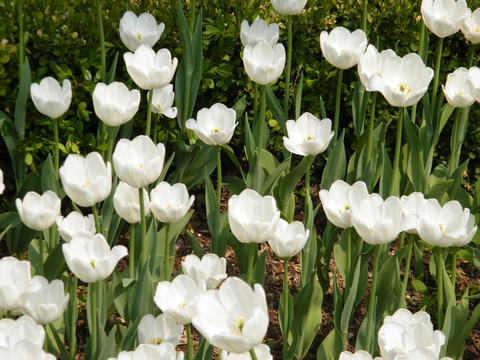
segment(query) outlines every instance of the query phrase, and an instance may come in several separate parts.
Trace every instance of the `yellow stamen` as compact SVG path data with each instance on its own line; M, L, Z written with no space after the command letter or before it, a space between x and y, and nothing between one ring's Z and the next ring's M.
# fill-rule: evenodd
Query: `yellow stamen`
M90 180L86 180L85 184L82 184L82 186L85 190L86 188L90 183Z
M211 134L218 133L220 132L220 129L218 128L213 129L211 130Z
M138 40L142 40L143 36L141 35L143 34L137 33L137 36Z
M245 319L242 317L240 317L233 320L232 328L234 329L234 333L237 335L241 335L242 333L243 328L245 324Z
M154 338L152 341L152 344L156 345L160 345L162 343L163 339L159 337L158 338Z
M89 262L93 269L95 269L95 264L96 260L95 259L91 259L90 262Z

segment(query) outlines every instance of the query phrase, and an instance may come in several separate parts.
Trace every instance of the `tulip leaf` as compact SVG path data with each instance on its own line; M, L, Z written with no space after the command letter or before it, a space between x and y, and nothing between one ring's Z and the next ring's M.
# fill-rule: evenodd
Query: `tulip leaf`
M409 150L408 159L407 170L407 174L414 187L415 191L424 191L425 187L424 169L423 158L423 153L418 135L418 129L414 123L413 125L408 118L405 118L403 122L406 132L405 130Z
M52 249L50 249L49 253L44 263L44 271L43 276L51 281L60 277L60 275L68 269L63 254L62 247L63 243L59 243Z
M317 360L336 360L344 349L341 334L336 328L331 331L323 341L318 348L317 353Z
M345 132L343 131L341 135L338 139L333 148L329 156L322 175L321 188L324 189L329 189L332 184L337 180L345 178L346 164L346 156L344 144L344 138Z
M62 359L69 359L71 358L65 347L65 346L57 333L57 331L51 322L48 326L45 326L46 330L46 333L48 337L52 336L55 342L56 348L61 356Z
M255 150L253 160L249 161L250 165L249 171L247 175L246 187L254 190L259 192L264 182L265 176L265 172L263 168L260 163L260 157ZM261 192L260 195L264 195Z
M279 321L282 333L283 341L287 341L290 344L292 340L292 336L290 333L290 328L292 321L294 313L293 308L294 302L293 304L293 299L289 290L288 287L286 289L284 288L281 296L279 302ZM287 318L287 322L285 325L285 316Z
M258 283L264 286L265 276L265 271L266 255L266 251L262 251L262 252L258 258L254 266L254 273L253 271L254 277L254 283Z
M69 350L71 354L75 354L77 347L76 331L76 327L78 316L78 307L77 290L78 280L76 276L68 276L65 280L65 289L69 296L69 300L64 313L65 328L68 344Z
M354 309L359 283L360 276L361 270L361 260L357 259L353 278L351 286L348 293L348 296L344 304L343 309L341 313L341 322L340 327L341 333L346 335L348 331L348 325L350 321L351 316Z
M251 130L250 124L246 113L245 115L244 125L245 147L245 151L247 159L248 160L250 164L253 159L256 146L256 143Z
M214 348L215 347L211 346L205 338L202 338L194 356L194 360L197 360L212 359Z
M115 54L115 55L108 73L107 77L108 81L107 79L108 84L110 84L115 81L115 76L118 60L119 53L118 50Z
M224 144L223 146L222 144L222 148L227 155L233 163L240 174L244 182L245 180L245 175L241 165L233 150L228 144Z
M119 342L118 347L118 351L122 350L126 351L130 351L135 349L136 346L135 346L137 338L137 330L142 318L142 315L138 315L134 322L133 322L128 326L128 330L126 333Z
M0 229L6 229L12 227L17 227L21 222L19 215L17 211L10 211L12 212L7 212L0 214Z
M30 95L31 73L28 58L25 58L23 67L23 71L21 75L20 86L16 101L15 110L15 127L18 137L20 141L24 139L25 135L25 129L26 107L28 99Z
M277 121L281 128L284 134L287 134L286 123L288 119L286 114L284 113L283 108L280 104L274 93L269 85L265 85L266 99L267 106L272 112L273 116Z
M130 310L130 319L137 319L137 317L153 313L154 306L153 301L154 296L153 281L150 271L148 262L146 262L138 277L137 281L136 281L133 293L132 306Z
M368 102L370 96L370 92L366 92L364 87L361 81L357 81L355 85L353 97L352 102L352 111L353 123L357 139L364 133L364 128L366 113Z
M232 107L232 109L234 109L236 113L236 119L240 119L241 117L244 113L246 106L246 95L245 95L239 99Z
M299 118L301 114L301 109L302 95L303 89L304 77L303 73L302 73L296 89L294 97L295 101L295 119Z
M51 155L49 154L46 159L41 165L41 182L42 192L45 192L49 190L54 192L61 197L59 183L56 177Z
M223 254L220 253L220 249L218 247L219 243L222 239L219 238L220 220L220 211L219 204L217 200L217 195L216 193L209 175L205 172L205 198L206 208L207 222L212 236L211 243L211 251L219 256L224 256L224 252Z
M266 195L271 194L271 190L284 171L288 166L290 164L291 158L291 157L286 158L282 163L275 167L275 169L264 181L260 190L259 194L264 195Z
M202 258L203 254L203 250L202 246L199 241L197 237L191 231L187 231L187 234L189 238L189 240L193 250L194 251L192 252L200 258Z
M98 357L98 360L106 360L116 355L116 332L117 328L113 327L110 331L108 336L104 341L102 345L101 351Z
M385 148L383 150L383 160L382 173L380 179L380 188L379 193L383 198L387 198L390 194L390 190L391 182L393 181L392 176L392 166L387 152Z

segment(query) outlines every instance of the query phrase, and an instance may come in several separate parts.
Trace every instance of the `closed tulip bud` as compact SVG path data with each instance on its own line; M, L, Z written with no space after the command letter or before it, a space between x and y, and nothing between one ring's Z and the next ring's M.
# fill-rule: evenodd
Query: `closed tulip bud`
M160 38L165 28L164 22L157 25L155 18L150 13L144 13L137 17L136 14L131 11L126 11L120 21L119 27L120 37L125 46L133 53L140 45L145 44L152 48Z
M285 259L292 257L301 251L305 245L309 237L310 231L305 229L303 223L296 221L290 223L280 218L274 237L267 241L270 246L278 257Z
M171 185L163 181L158 184L151 192L151 211L160 222L169 223L178 221L185 216L193 203L194 199L193 195L189 197L186 186L182 183L178 183Z
M330 33L323 31L320 35L320 46L323 54L328 62L332 65L340 69L347 69L357 65L360 56L365 52L367 45L367 40L366 35L362 30L358 29L351 33L349 30L340 26L333 29Z
M61 116L66 113L70 105L72 97L71 84L66 78L61 87L57 80L51 77L46 77L41 80L39 84L33 83L30 87L31 97L38 111L43 114L53 119L59 118Z
M243 60L246 72L251 80L261 85L264 85L272 83L278 79L278 78L283 72L285 65L285 60L286 60L284 47L280 44L272 45L266 42L262 41L253 46L245 46L243 53Z
M41 195L35 192L31 191L24 196L23 200L18 198L17 198L15 203L21 220L27 226L32 229L39 231L45 230L51 227L55 222L60 213L61 201L56 193L52 191L47 191Z

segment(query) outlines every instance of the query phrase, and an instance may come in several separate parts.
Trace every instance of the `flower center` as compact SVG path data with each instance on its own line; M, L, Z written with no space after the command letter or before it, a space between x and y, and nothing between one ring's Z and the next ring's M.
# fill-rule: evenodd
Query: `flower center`
M407 83L400 83L398 86L398 90L397 88L394 90L402 92L406 95L410 95L408 94L412 91L411 90L410 86L409 88Z
M91 259L90 262L89 262L93 269L95 269L95 264L96 260L95 259Z
M316 138L311 136L310 134L308 135L307 136L307 137L303 139L303 142L310 140L316 141Z
M160 112L164 111L163 110L162 106L159 102L156 106L159 108Z
M345 211L349 210L349 205L347 204L344 205L344 209L342 212L342 209L339 209L339 214L342 215L343 213L343 211Z
M439 226L442 232L442 235L445 235L447 231L447 226L443 224L439 224Z
M220 129L218 128L213 129L211 130L211 134L215 134L220 132Z
M82 186L85 190L86 188L90 183L90 180L85 180L87 181L83 184L82 185Z
M242 335L242 331L245 324L245 319L242 317L240 317L233 320L233 322L232 327L234 331L234 334L238 335Z
M186 307L187 303L185 302L183 302L179 304L179 309L182 310Z
M141 41L143 37L142 34L138 33L137 34L138 41L139 39Z
M163 339L159 337L155 338L153 338L152 343L152 344L156 345L160 345L162 343Z
M455 96L458 95L463 95L463 92L461 91L457 91L459 92L455 92Z

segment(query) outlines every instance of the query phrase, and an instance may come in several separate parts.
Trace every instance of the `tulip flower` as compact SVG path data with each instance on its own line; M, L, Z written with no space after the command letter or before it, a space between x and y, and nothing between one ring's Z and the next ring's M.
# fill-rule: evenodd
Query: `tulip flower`
M440 353L441 347L445 342L445 336L441 330L433 330L433 325L428 314L422 311L412 314L408 309L399 309L391 316L387 316L378 332L378 343L383 360L410 359L438 359ZM421 354L424 356L416 357Z
M169 118L175 118L178 111L176 107L172 107L174 100L175 95L173 91L173 84L169 84L161 88L153 89L152 100L152 112L159 114L163 114L165 116ZM150 93L147 95L150 96Z
M169 84L172 79L178 64L177 58L172 59L170 51L167 49L160 49L157 53L147 45L142 44L136 49L134 53L128 52L124 54L124 60L126 64L127 71L134 82L141 88L145 90L150 90L163 87Z
M78 278L84 282L92 283L101 280L106 279L113 271L118 261L128 254L127 248L122 245L114 246L111 250L104 236L99 233L91 237L80 235L76 236L68 243L63 244L62 249L67 264L69 268Z
M271 2L273 7L280 13L282 14L289 15L294 15L298 14L302 11L305 6L307 2L307 0L272 0Z
M480 8L478 8L470 14L465 18L461 27L461 30L467 40L469 40L472 44L476 44L480 43Z
M33 82L30 87L31 97L38 111L43 114L53 119L59 118L61 116L67 111L70 105L72 97L71 84L67 79L64 80L61 87L58 81L51 77L46 77L41 80L39 84Z
M252 189L245 189L239 195L235 195L230 198L228 202L228 217L231 230L238 240L243 243L262 243L271 239L274 235L280 216L280 212L277 208L275 199L271 196L262 196Z
M270 352L270 347L265 344L258 344L253 349L255 353L257 360L273 360L273 357ZM251 356L249 352L241 353L243 354L232 353L228 353L228 351L223 350L221 353L221 360L250 360Z
M283 138L285 148L292 153L303 156L316 155L325 151L334 135L334 133L331 129L332 124L330 119L327 118L322 120L307 112L301 115L296 121L292 120L288 120L286 124L288 137Z
M115 191L113 198L114 206L115 210L120 217L126 221L131 224L140 222L142 217L140 209L139 190L133 187L122 181L120 181ZM144 194L144 216L148 216L150 212L150 202L149 198L148 193L145 189L142 189Z
M395 52L390 49L384 50L379 53L375 46L370 44L367 48L366 52L359 57L358 64L358 71L360 79L363 85L367 88L368 81L373 74L377 74L382 77L383 72L383 68L386 60L390 57L396 56Z
M425 200L423 193L419 192L414 192L407 196L402 196L400 200L402 209L403 217L402 222L400 226L401 230L412 234L418 234L417 228L418 226L420 206Z
M465 19L471 12L465 0L422 0L421 13L425 24L430 31L439 37L442 38L455 34L461 27Z
M255 284L253 289L244 281L235 277L230 277L225 280L218 290L211 290L198 296L195 302L195 314L192 320L194 327L214 346L226 351L240 354L249 351L262 342L268 328L269 320L265 292L260 284Z
M261 85L269 84L277 80L284 70L286 59L284 45L278 44L273 46L266 42L262 41L253 46L245 46L243 53L243 60L246 72L251 80Z
M30 191L24 196L23 200L18 198L17 198L15 203L21 220L28 227L37 231L42 231L51 227L55 222L57 217L60 214L61 202L57 194L52 191L47 191L40 195L36 192Z
M365 52L367 45L367 40L366 35L362 30L358 29L351 33L349 30L340 26L333 29L330 33L323 31L320 35L320 45L322 52L326 59L331 65L344 70L355 66L358 62L360 56Z
M155 317L149 313L142 318L138 327L138 342L141 344L152 344L159 345L163 343L169 343L175 347L176 347L179 342L183 332L183 325L178 325L169 317L165 313Z
M155 145L149 137L141 135L132 140L124 139L120 139L117 144L113 156L113 160L115 171L120 179L129 185L136 188L142 188L156 181L160 175L163 169L165 150L165 146L161 143Z
M53 354L47 353L40 347L38 347L29 341L25 340L15 344L13 347L7 348L0 347L0 358L6 360L22 359L23 360L55 360L56 358Z
M198 295L206 291L205 284L203 281L198 286L193 279L185 275L179 275L171 281L162 281L158 283L154 298L155 303L166 315L170 317L178 324L190 324L195 313L195 309L194 305Z
M138 110L140 102L140 92L135 89L130 91L122 82L114 82L108 85L101 83L97 83L93 93L93 104L95 112L98 118L106 124L110 126L119 126L131 120Z
M21 309L27 301L29 294L38 290L39 284L32 281L30 266L31 268L30 262L26 261L20 261L13 257L4 257L0 259L0 312L4 313L7 311L17 311Z
M182 183L171 185L164 181L156 186L151 192L151 209L156 218L160 221L166 223L176 222L185 216L193 203L194 199L193 195L188 198L188 192L186 186Z
M69 299L69 294L65 295L63 281L56 279L49 283L47 279L42 276L34 276L33 281L38 283L40 287L37 291L29 294L27 301L23 307L22 311L34 319L37 323L45 325L53 322L60 318L63 314Z
M445 86L442 86L443 91L448 102L451 106L462 108L470 106L475 102L472 85L467 80L469 72L465 67L461 67L456 69L453 73L448 74Z
M0 168L0 195L3 194L3 193L5 189L4 178L3 172Z
M341 352L339 357L338 360L373 360L372 356L367 352L363 350L359 350L354 353L348 352L350 351L345 351ZM376 360L380 358L375 358Z
M310 231L306 230L302 222L296 221L289 224L285 219L279 219L275 234L268 242L270 246L278 257L285 259L292 257L301 251L305 245L309 237Z
M365 183L363 181L359 181L350 186L350 185L342 180L336 180L331 186L329 190L321 189L319 195L322 205L322 206L329 221L333 223L336 226L342 228L348 228L352 226L352 215L351 208L352 204L360 201L368 196L368 190Z
M467 80L471 87L474 96L476 101L480 103L480 68L479 68L475 66L469 69L468 73Z
M201 259L197 256L193 254L187 255L181 264L184 274L194 279L197 284L199 284L204 281L207 289L214 289L227 277L226 270L226 261L224 257L219 258L218 255L212 253L210 254L205 254Z
M88 237L93 236L96 232L95 223L93 214L89 214L88 216L84 216L80 213L76 211L72 211L65 217L61 216L57 217L56 222L58 229L60 235L65 242L70 242L73 237L79 235L83 235Z
M388 198L384 201L379 194L371 194L357 202L351 204L352 216L352 223L360 237L367 243L373 245L386 244L396 239L400 231L400 226L402 219L402 211L400 199L396 197L392 196Z
M263 19L259 18L253 22L250 27L247 20L243 20L241 24L240 38L243 46L254 46L258 43L263 41L268 43L273 46L278 42L279 36L279 28L278 24L274 23L268 25Z
M43 326L36 323L31 317L24 315L15 320L7 318L0 320L0 348L14 348L16 344L21 344L27 342L34 346L31 347L41 349L43 348L45 337L45 331ZM2 359L6 358L1 357Z
M119 353L117 358L109 358L108 360L184 360L184 353L180 351L178 355L177 355L173 346L169 343L163 343L159 345L145 344L140 345L133 351L123 351Z
M85 158L75 154L69 154L63 166L59 170L61 181L67 195L74 202L78 205L85 207L89 207L106 199L110 195L112 184L112 175L110 162L106 164L100 154L96 152L91 152Z
M392 56L387 58L384 63L382 75L374 74L370 77L366 87L367 91L379 91L392 106L405 107L415 105L425 93L434 74L432 69L425 66L420 56L414 53L410 53L401 58L397 56Z
M419 236L426 242L432 245L442 247L463 246L467 244L471 241L477 230L475 223L475 219L468 208L463 209L461 205L458 201L454 200L447 202L442 208L436 199L429 199L428 201L422 202L419 208L419 220L417 228Z
M155 18L150 13L144 13L137 17L132 11L126 11L120 21L119 27L120 37L125 46L133 53L140 45L145 44L152 48L160 38L165 28L164 22L157 25Z
M197 114L197 120L189 119L186 123L186 127L194 131L197 136L207 145L220 145L227 144L231 139L238 123L235 122L236 116L236 112L232 108L228 108L224 105L220 103L216 103L209 108L202 108Z

